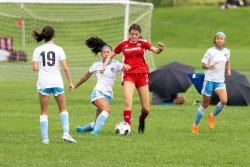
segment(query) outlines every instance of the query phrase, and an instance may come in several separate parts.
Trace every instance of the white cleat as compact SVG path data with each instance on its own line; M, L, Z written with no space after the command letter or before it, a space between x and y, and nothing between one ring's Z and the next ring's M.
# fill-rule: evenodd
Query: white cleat
M43 139L42 141L42 144L49 144L49 139L45 138L47 139Z
M75 140L68 134L64 133L62 137L63 140L71 143L77 143L76 140Z

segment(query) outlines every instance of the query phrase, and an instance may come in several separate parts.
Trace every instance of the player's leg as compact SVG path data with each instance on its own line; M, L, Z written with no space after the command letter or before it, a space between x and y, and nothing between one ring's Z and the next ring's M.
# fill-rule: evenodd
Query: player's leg
M144 133L145 127L145 120L149 113L150 106L149 97L149 90L148 85L145 85L139 88L138 89L138 93L140 98L141 108L141 113L139 119L139 123L138 132L140 133Z
M78 125L76 128L76 131L79 133L87 132L88 131L92 131L94 128L95 122L91 122L89 123L86 125L85 125L82 127Z
M123 89L124 103L124 121L128 123L130 125L131 125L132 117L132 105L133 95L135 87L135 84L132 82L128 81L124 81L123 85Z
M192 126L192 133L194 134L198 134L198 125L205 112L205 109L208 107L210 100L211 97L209 96L207 96L203 94L202 97L202 103L199 107L196 113L195 121L194 122Z
M206 81L204 81L201 93L202 93L202 103L199 107L196 113L196 115L195 120L192 126L192 133L194 134L198 134L198 125L201 119L205 112L205 110L208 106L210 102L211 95L214 89L214 82Z
M95 135L99 135L101 129L105 123L108 117L110 112L110 108L109 101L104 97L102 98L100 98L94 101L93 102L93 103L97 108L95 124L94 129L91 133L91 134Z
M54 97L57 103L60 113L60 118L63 129L63 135L62 139L66 141L74 143L76 142L69 134L69 115L66 108L65 97L64 91L60 92L61 94L58 93L54 93L55 96Z
M208 126L211 130L212 129L214 128L215 118L224 108L227 102L227 93L225 88L221 88L219 89L218 89L215 91L216 93L219 97L220 101L216 106L213 112L210 113L208 117Z
M227 96L227 92L226 89L219 89L215 91L217 92L216 93L219 97L220 101L217 105L213 113L213 116L215 116L219 114L223 109L227 103L227 98L228 100Z
M48 131L48 109L49 99L49 95L44 95L40 93L39 94L39 98L41 111L40 120L40 128L42 139L42 143L45 144L49 144Z
M196 114L196 118L194 123L196 124L194 125L198 125L201 119L204 114L206 108L208 107L210 100L211 97L210 96L202 95L202 103L200 107L198 109Z

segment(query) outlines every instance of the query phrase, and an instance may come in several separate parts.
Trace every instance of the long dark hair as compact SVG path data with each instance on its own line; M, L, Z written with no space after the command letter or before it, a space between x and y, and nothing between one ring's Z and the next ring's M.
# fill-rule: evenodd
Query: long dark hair
M38 32L34 30L32 33L33 38L38 42L41 42L44 38L45 42L46 42L50 41L54 36L54 30L52 26L47 26L43 28L41 33L38 33Z
M96 36L92 37L89 37L85 42L86 45L90 48L92 52L96 55L100 52L101 52L104 47L109 47L111 51L112 49L112 47L105 42L100 38Z

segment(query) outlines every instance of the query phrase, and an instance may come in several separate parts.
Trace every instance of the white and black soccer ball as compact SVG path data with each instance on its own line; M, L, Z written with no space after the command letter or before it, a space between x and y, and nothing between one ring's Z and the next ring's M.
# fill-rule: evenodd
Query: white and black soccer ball
M119 123L115 126L115 133L118 135L130 135L131 133L131 128L129 124L127 122L123 121Z

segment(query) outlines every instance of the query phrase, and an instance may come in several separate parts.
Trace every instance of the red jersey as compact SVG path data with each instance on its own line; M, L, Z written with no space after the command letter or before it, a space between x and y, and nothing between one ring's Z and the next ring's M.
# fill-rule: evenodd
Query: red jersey
M114 49L114 53L118 55L121 51L123 53L124 57L124 62L125 64L129 64L131 67L131 69L127 71L125 70L122 72L127 73L149 73L149 69L146 63L144 55L145 55L145 50L147 49L149 50L152 46L152 44L147 41L143 39L139 39L136 43L132 43L129 38L128 40L122 42Z

